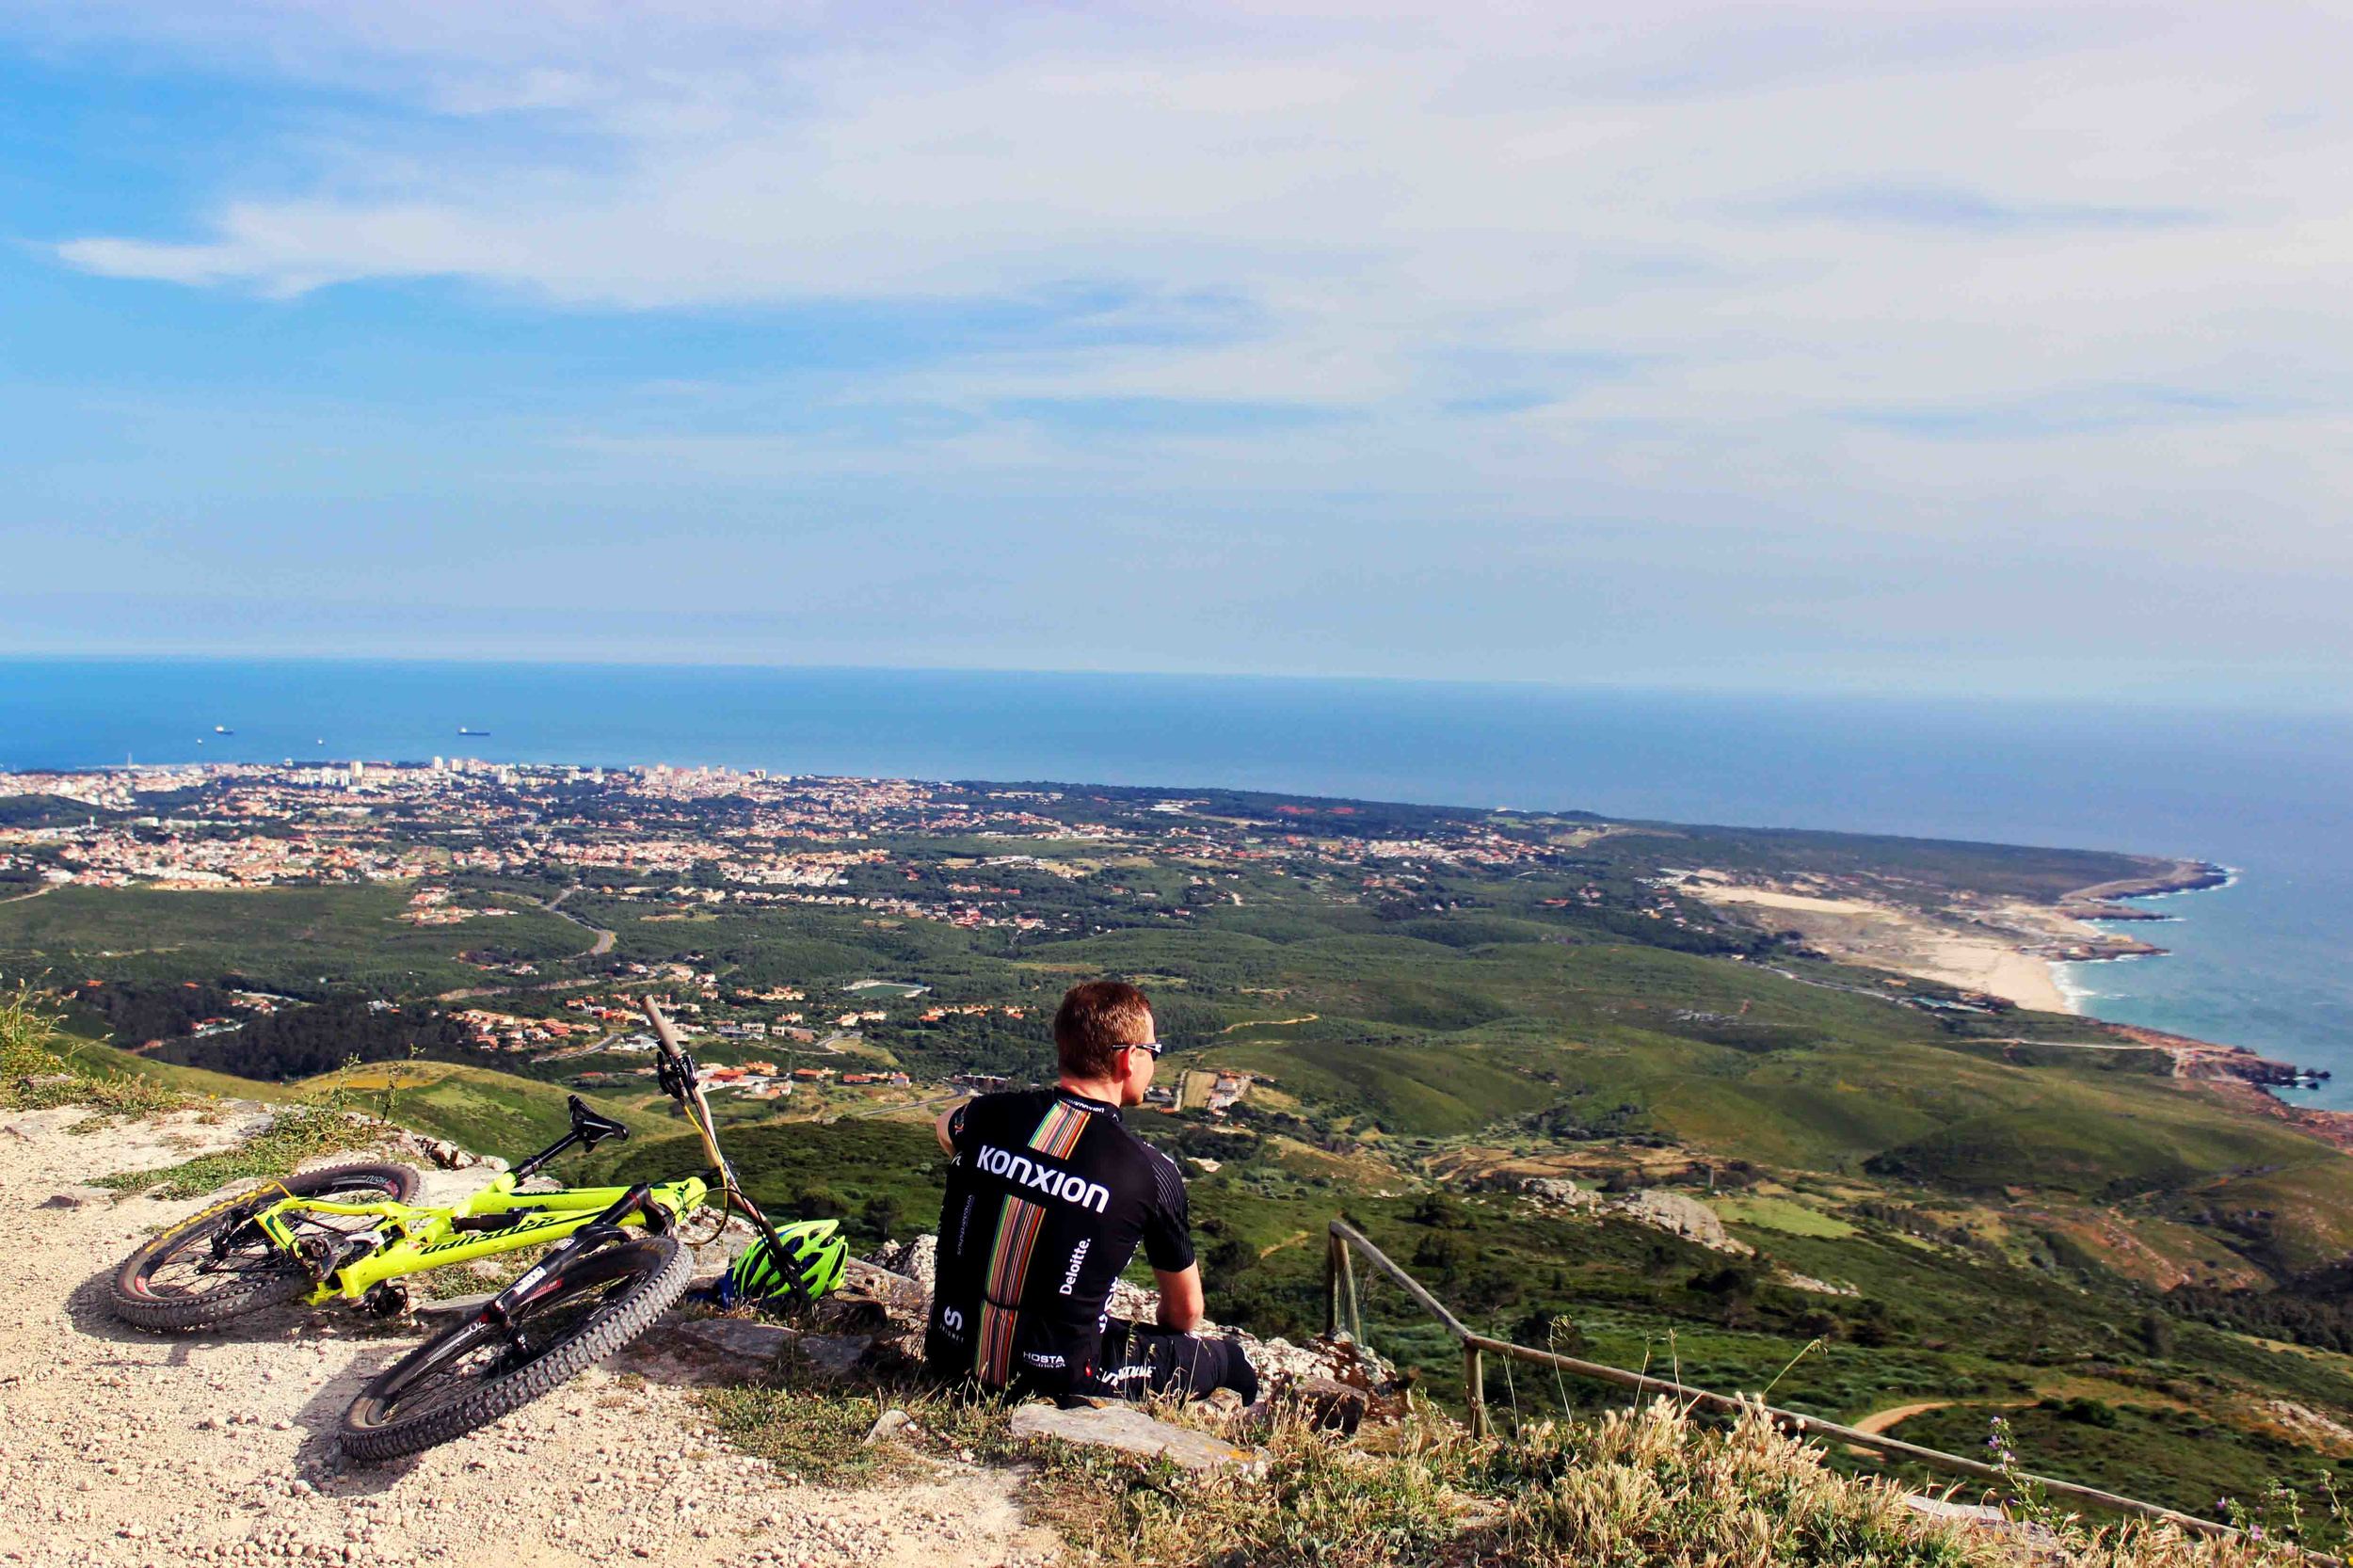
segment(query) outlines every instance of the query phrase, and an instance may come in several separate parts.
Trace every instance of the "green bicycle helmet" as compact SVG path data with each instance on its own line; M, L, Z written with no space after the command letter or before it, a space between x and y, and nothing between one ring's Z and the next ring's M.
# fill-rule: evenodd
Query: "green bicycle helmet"
M717 1304L723 1308L764 1303L778 1297L798 1297L812 1302L837 1288L844 1273L847 1245L836 1220L806 1221L776 1227L776 1235L785 1254L780 1267L764 1236L758 1238L735 1259L716 1289Z

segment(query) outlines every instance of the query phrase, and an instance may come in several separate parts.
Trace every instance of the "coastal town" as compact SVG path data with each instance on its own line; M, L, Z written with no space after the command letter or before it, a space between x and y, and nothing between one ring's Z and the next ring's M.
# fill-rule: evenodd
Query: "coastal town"
M1438 812L1406 831L1342 802L1325 810L1278 802L1259 821L1209 810L1207 798L888 780L788 777L721 768L533 766L436 758L421 762L150 767L0 775L0 900L118 891L224 896L299 889L376 888L395 900L383 922L449 942L449 957L479 979L428 994L375 996L371 1008L431 1004L456 1047L506 1068L590 1089L626 1088L652 1072L637 999L658 995L696 1045L709 1091L750 1105L791 1100L887 1107L1011 1081L1017 1059L1039 1060L1044 1023L1037 996L971 995L908 978L750 972L691 938L719 920L848 920L871 934L920 925L1008 942L1189 924L1207 907L1243 908L1268 895L1374 906L1389 918L1458 907L1440 879L1457 870L1483 878L1532 870L1555 852L1541 835ZM1222 1118L1251 1091L1255 1074L1215 1067L1173 1074L1152 1096L1155 1107ZM128 1045L136 1053L166 1053L241 1029L249 1004L238 999ZM1650 896L1641 919L1687 920L1673 901ZM83 1001L126 980L104 972L77 982ZM1593 907L1603 893L1588 881L1560 903Z
M2042 949L2076 917L2119 909L2142 888L2190 885L2209 869L2104 859L2084 896L1948 888L1930 907L1915 880L1782 867L1780 841L1591 818L1197 792L792 776L712 766L528 764L437 756L424 760L139 767L0 774L0 894L36 925L102 893L129 893L167 924L186 910L237 926L230 898L325 896L352 952L386 951L381 981L324 986L298 975L271 983L323 1003L348 990L376 1009L352 1048L359 1055L430 1048L584 1089L626 1088L650 1074L636 1000L657 994L696 1040L710 1089L728 1100L810 1114L902 1109L1038 1070L1055 968L1025 968L1022 954L1073 942L1115 939L1183 1010L1280 1000L1235 934L1337 920L1342 930L1456 945L1486 920L1559 943L1625 942L1766 967L1782 976L1993 1030L2019 1005L2064 1013ZM235 1066L239 1030L283 1035L296 1026L234 999L263 990L244 970L180 979L213 1002L131 1000L146 968L121 955L41 947L26 955L89 1005L137 1023L136 1052ZM1157 1107L1218 1119L1249 1096L1263 1075L1214 1054L1154 1087ZM1154 933L1214 932L1214 964L1147 957ZM2081 926L2086 952L2126 945ZM1689 1017L1738 1028L1738 1016L1687 1008ZM316 1065L317 1049L269 1059ZM957 953L987 954L988 979Z
M206 889L363 883L420 883L408 921L449 925L504 913L426 883L433 877L561 876L617 896L696 907L799 905L1023 932L1070 928L1076 919L1037 885L1098 880L1112 858L1144 856L1191 868L1181 891L1111 879L1101 889L1160 920L1182 921L1204 901L1244 896L1217 887L1249 867L1352 877L1363 893L1412 900L1429 867L1505 871L1528 865L1548 847L1528 835L1449 823L1442 836L1405 837L1351 832L1346 805L1311 833L1277 816L1257 832L1199 814L1200 801L1151 797L1088 819L1050 810L1074 799L1064 791L953 786L905 780L794 778L720 768L522 766L435 758L427 763L122 768L89 772L0 774L0 797L38 797L89 808L80 822L64 809L37 824L0 825L0 873L32 886ZM982 854L895 857L886 840L974 840ZM1646 913L1654 919L1686 920L1678 902L1660 897ZM1024 840L1050 840L1056 854L1024 853Z

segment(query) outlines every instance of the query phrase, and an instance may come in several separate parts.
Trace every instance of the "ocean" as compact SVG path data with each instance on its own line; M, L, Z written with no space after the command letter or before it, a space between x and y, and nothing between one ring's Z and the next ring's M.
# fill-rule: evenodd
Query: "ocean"
M1227 787L1443 804L1569 809L1687 822L1805 827L2121 850L2217 860L2238 872L2231 886L2152 904L2176 920L2129 930L2171 951L2161 958L2062 967L2062 983L2091 1015L2240 1045L2335 1074L2309 1101L2353 1108L2353 717L2143 706L1718 695L1493 683L893 670L373 662L0 659L0 769L193 760L410 760L458 754L492 760L731 765L793 773Z

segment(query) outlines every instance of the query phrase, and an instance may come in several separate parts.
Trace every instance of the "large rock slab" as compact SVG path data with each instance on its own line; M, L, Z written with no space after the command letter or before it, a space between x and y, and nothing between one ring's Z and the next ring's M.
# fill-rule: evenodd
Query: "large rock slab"
M672 1319L662 1320L648 1333L617 1353L610 1364L616 1371L633 1372L664 1384L732 1385L777 1375L834 1381L849 1376L863 1362L872 1343L868 1336L806 1332L788 1326L744 1318Z
M1010 1432L1017 1439L1053 1438L1083 1447L1107 1448L1143 1458L1164 1458L1185 1469L1195 1471L1262 1465L1267 1457L1263 1452L1242 1448L1207 1433L1160 1422L1138 1408L1124 1406L1060 1408L1047 1404L1028 1404L1014 1413Z
M1715 1251L1745 1256L1754 1249L1729 1235L1713 1210L1689 1195L1663 1189L1646 1189L1624 1196L1609 1206L1617 1212L1636 1222L1673 1233Z
M723 1318L686 1320L667 1318L616 1354L608 1365L616 1371L633 1372L664 1384L731 1384L755 1381L771 1373L794 1336L785 1327L744 1319Z

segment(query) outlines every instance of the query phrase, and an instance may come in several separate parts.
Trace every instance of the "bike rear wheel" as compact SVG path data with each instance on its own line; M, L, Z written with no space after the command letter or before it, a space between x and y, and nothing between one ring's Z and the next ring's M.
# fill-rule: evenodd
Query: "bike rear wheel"
M350 1202L410 1202L421 1178L406 1165L369 1162L338 1165L292 1175L215 1203L156 1237L126 1259L110 1281L109 1303L117 1316L136 1327L154 1331L184 1331L211 1327L301 1298L313 1287L310 1272L263 1233L250 1213L280 1197L316 1197ZM332 1240L374 1226L374 1218L295 1213L285 1218L297 1236Z
M421 1451L477 1430L545 1394L638 1337L683 1293L691 1277L694 1256L674 1238L660 1235L599 1248L563 1261L498 1323L479 1315L429 1339L375 1378L345 1411L339 1435L344 1453L360 1461L381 1461Z

